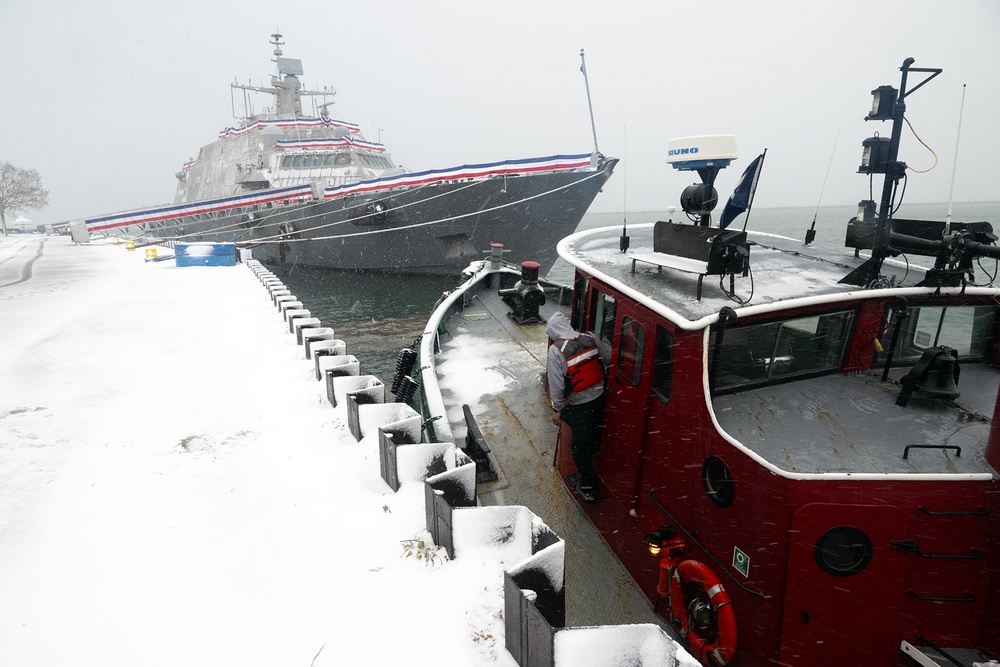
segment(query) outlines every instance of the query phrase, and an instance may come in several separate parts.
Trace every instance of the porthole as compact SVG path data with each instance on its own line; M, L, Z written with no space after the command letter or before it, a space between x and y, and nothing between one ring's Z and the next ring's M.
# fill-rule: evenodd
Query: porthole
M850 526L839 526L829 530L820 537L815 546L815 559L820 568L829 574L839 577L845 577L854 575L864 570L870 562L873 554L873 546L870 538L861 530Z
M702 480L707 496L712 502L721 507L728 507L734 500L734 487L731 473L727 465L720 459L714 456L708 458L705 462L702 469Z

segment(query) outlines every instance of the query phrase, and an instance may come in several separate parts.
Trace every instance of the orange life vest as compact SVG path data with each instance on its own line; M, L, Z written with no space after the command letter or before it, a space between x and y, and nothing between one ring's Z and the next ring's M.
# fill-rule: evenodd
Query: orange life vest
M594 335L589 333L579 335L576 339L569 339L563 340L559 348L566 359L567 366L566 385L566 395L595 386L603 382L604 378L604 369L600 359L600 352Z

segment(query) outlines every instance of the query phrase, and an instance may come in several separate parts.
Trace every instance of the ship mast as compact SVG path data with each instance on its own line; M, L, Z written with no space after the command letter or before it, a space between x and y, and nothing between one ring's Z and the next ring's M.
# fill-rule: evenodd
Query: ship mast
M271 77L271 86L256 86L234 82L230 85L233 89L270 94L274 96L273 114L277 118L297 118L302 116L301 97L306 96L319 96L332 98L336 94L336 90L328 89L317 91L304 89L298 78L303 72L301 59L283 58L281 33L273 33L270 42L274 47L272 62L276 63L277 74ZM321 106L322 115L326 115L327 108L334 102L325 100Z

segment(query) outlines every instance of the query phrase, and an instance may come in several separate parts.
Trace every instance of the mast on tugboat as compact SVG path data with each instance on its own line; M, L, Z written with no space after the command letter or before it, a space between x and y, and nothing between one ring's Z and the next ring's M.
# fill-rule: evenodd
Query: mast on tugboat
M871 258L860 267L843 278L840 283L869 287L878 279L883 262L888 254L893 195L900 179L905 175L906 163L898 160L898 151L905 111L905 98L920 88L943 71L939 68L917 68L911 67L915 60L911 57L903 61L900 87L898 91L890 86L881 86L873 91L873 107L864 120L893 120L891 136L887 144L876 136L864 141L865 151L859 172L871 174L880 173L884 174L883 188L876 226ZM909 72L922 72L930 75L910 90L905 89Z

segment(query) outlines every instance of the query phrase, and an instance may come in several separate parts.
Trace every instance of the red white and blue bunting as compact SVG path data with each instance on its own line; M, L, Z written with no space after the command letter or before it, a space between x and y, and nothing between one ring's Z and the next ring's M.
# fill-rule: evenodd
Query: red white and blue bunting
M219 138L238 136L257 130L261 130L270 126L278 127L283 129L292 128L335 127L342 127L353 133L360 133L360 126L356 124L324 117L317 118L299 118L291 119L259 120L242 127L228 127L219 132Z
M545 172L569 171L587 168L596 168L594 157L589 154L559 155L540 158L517 159L491 163L467 165L446 169L428 170L378 178L340 186L325 188L324 199L331 199L353 194L366 193L396 188L420 186L435 183L503 176L514 176Z
M312 190L310 185L298 185L284 188L265 190L247 194L154 208L116 214L94 218L85 219L87 230L91 232L155 222L161 222L196 215L222 212L270 203L291 203L312 199ZM56 229L69 223L52 226Z

